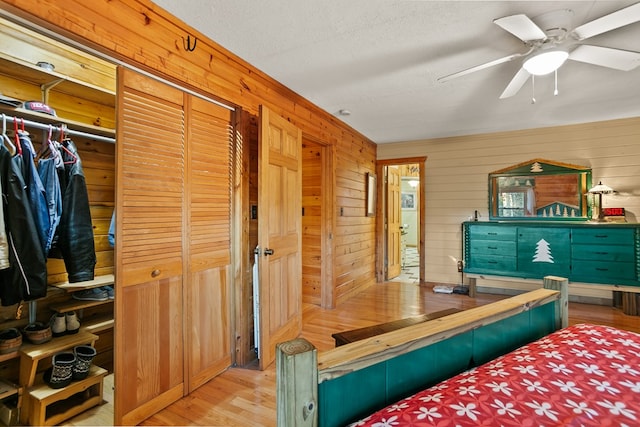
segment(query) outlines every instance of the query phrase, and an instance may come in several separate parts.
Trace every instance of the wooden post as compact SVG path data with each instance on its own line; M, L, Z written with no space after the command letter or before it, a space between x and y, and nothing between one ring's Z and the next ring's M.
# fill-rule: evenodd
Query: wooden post
M475 298L477 294L477 285L476 278L474 277L470 277L469 279L468 277L469 283L469 297Z
M621 292L622 296L622 309L623 313L627 315L636 316L639 314L638 307L638 302L635 293L627 292Z
M556 329L566 328L568 325L568 280L569 279L555 276L546 276L543 280L543 288L560 291L560 299L556 306Z
M277 392L277 427L316 427L318 422L317 399L318 372L317 363L317 350L311 343L301 337L293 340L278 344L276 348Z

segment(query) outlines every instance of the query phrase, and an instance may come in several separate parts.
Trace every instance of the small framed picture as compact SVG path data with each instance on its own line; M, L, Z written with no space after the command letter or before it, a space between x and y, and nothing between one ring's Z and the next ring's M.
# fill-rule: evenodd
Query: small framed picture
M412 192L402 192L401 197L401 208L407 210L414 210L416 209L415 200L416 195Z
M376 198L377 184L376 175L369 173L367 173L366 180L366 216L372 217L375 216L376 210Z

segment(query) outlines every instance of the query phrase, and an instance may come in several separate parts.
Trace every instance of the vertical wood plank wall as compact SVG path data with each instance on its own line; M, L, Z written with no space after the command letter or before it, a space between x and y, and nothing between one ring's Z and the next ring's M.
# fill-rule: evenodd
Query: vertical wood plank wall
M638 222L640 215L640 195L637 190L640 185L640 117L610 121L516 131L384 144L378 146L378 159L385 159L410 156L428 156L422 196L426 198L426 280L454 284L461 280L455 264L449 257L462 258L461 222L469 220L476 209L480 212L480 221L488 221L488 173L515 164L535 158L542 158L591 167L594 184L601 180L618 192L603 197L603 206L608 207L624 207L627 211L627 221ZM580 290L581 295L603 297L603 292Z
M147 0L117 0L87 3L81 0L1 0L0 6L14 13L51 30L88 45L115 57L189 85L210 95L239 106L252 114L257 114L260 103L265 105L294 124L314 139L335 146L335 199L328 201L337 208L334 235L336 245L332 260L335 273L334 294L338 302L375 282L374 238L375 218L365 216L365 177L367 172L375 173L376 145L367 138L233 54ZM186 52L181 45L185 33L198 38L198 48L192 52Z
M321 305L321 295L322 251L321 244L323 195L322 178L322 146L303 138L302 159L303 163L302 178L302 204L303 208L302 225L303 229L302 240L303 249L302 260L302 290L303 302Z

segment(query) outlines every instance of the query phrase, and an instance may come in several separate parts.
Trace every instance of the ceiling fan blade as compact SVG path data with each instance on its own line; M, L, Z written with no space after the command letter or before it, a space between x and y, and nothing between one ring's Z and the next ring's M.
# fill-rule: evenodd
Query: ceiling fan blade
M582 25L574 29L573 33L578 40L583 40L624 26L633 23L640 21L640 2L639 2L632 5Z
M546 39L546 35L544 31L537 26L530 18L523 14L519 14L496 19L493 22L502 28L525 42L537 40Z
M603 47L588 45L580 45L569 54L569 59L624 71L629 71L640 65L640 53L638 52Z
M438 78L437 80L441 82L445 82L452 79L484 69L497 65L508 62L525 55L526 54L517 53L504 57L485 63L451 74L444 76Z
M500 96L499 99L507 98L515 95L519 91L529 78L531 74L523 68L519 70Z

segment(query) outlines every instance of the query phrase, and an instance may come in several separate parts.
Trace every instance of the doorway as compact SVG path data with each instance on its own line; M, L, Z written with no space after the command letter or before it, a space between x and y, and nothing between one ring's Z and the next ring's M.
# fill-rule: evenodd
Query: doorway
M381 160L377 162L377 174L383 178L378 190L379 200L382 200L382 207L376 224L377 236L376 244L378 249L376 259L377 282L382 282L401 277L406 270L417 265L419 283L424 281L425 251L425 220L424 216L425 208L424 186L426 157Z

